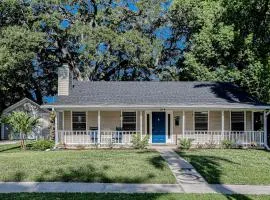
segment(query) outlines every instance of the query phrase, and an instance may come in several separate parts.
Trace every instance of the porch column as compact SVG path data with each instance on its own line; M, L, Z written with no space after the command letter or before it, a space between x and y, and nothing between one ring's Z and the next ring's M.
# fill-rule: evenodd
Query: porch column
M55 126L54 124L55 128L54 126L55 130L55 146L59 143L58 134L58 114L54 109L53 107L52 111L56 113L55 118Z
M142 111L140 111L140 130L141 140L142 138Z
M120 113L121 111L120 116L120 120L121 130L123 127L123 111L121 109Z
M222 117L221 121L223 122L221 124L222 128L221 126L222 132L222 137L224 140L224 111L222 111L222 115L221 119Z
M101 121L100 110L98 110L98 144L100 144L101 140Z
M86 111L86 134L87 136L88 128L88 111ZM84 140L84 137L83 138Z
M4 123L1 123L1 135L0 140L4 140L4 132L5 130Z
M270 111L268 112L264 111L264 144L267 149L270 150L270 147L268 146L267 137L267 118L270 112Z
M183 111L182 122L182 132L184 138L185 135L185 111Z
M246 123L247 125L246 120L246 111L244 111L244 131L246 131Z
M251 119L252 123L252 131L254 131L254 111L251 112L252 117L251 115L252 119L252 121Z

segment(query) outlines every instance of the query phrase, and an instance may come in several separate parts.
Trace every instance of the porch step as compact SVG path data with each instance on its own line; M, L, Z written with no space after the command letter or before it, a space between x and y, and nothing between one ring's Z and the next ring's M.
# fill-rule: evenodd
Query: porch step
M175 150L179 147L177 145L169 144L150 144L149 147L151 149L159 150L166 149L171 150Z

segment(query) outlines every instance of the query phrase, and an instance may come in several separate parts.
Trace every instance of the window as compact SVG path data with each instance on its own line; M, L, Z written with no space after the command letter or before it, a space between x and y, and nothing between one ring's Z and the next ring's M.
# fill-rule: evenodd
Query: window
M244 112L231 112L231 130L234 131L243 131L244 129Z
M73 130L86 130L86 113L84 112L73 112L72 115L72 120Z
M147 134L150 134L150 114L147 114Z
M64 129L63 124L63 112L59 112L57 115L58 119L57 117L58 121L57 119L58 126L58 130L63 130Z
M122 115L122 119L123 117L122 122L123 130L132 130L132 131L136 130L136 112L123 112Z
M180 116L176 116L175 119L175 126L180 126Z
M263 113L261 112L254 112L254 131L259 131L263 130L264 126L264 124Z
M208 130L208 112L195 112L195 130Z
M168 123L167 121L168 125L167 123L168 131L168 139L172 138L171 137L171 128L170 124L171 120L171 114L168 114Z

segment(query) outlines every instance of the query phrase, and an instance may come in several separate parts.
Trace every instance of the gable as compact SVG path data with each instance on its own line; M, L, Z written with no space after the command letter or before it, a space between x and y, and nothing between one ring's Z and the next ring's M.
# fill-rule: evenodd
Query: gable
M23 111L28 113L34 116L40 116L41 114L43 115L49 113L49 111L42 108L36 103L27 98L24 98L24 99L14 104L7 108L3 111L2 115L6 115L15 111Z

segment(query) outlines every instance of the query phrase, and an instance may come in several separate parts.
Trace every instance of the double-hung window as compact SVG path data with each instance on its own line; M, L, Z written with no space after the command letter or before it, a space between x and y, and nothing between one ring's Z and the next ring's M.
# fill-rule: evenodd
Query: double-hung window
M195 130L202 131L207 131L208 129L208 112L195 112Z
M255 112L253 113L254 115L254 131L262 131L264 129L264 125L263 112Z
M242 131L246 130L244 128L244 112L240 111L241 112L231 112L231 130L234 131Z
M86 113L84 112L72 112L72 124L73 130L77 131L78 129L78 131L81 130L86 130Z
M123 112L122 115L122 126L123 130L128 130L135 131L136 129L136 112Z

